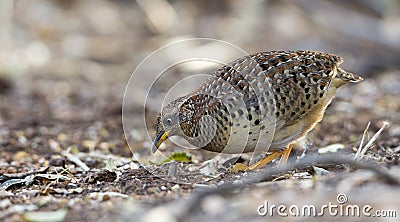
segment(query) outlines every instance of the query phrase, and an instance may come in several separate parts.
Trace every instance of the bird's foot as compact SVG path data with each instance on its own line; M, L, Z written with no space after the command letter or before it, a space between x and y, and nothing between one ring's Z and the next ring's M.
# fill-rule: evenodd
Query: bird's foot
M237 163L232 167L231 172L237 172L242 171L255 170L259 169L263 167L274 160L280 156L282 156L278 165L280 166L286 163L293 147L293 144L290 144L283 152L281 151L276 151L267 156L261 160L254 164L249 166L245 164L239 163Z
M290 154L293 147L293 144L289 144L287 148L282 152L282 156L278 165L280 166L286 164L286 163L288 159Z
M234 172L244 171L253 170L259 169L263 167L274 160L275 159L282 155L282 152L280 151L276 151L254 164L249 166L246 165L241 163L237 163L232 167L231 171Z

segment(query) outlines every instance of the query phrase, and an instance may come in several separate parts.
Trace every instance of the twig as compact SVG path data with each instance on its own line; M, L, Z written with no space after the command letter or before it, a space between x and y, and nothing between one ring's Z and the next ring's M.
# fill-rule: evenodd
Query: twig
M90 170L90 168L76 156L70 153L68 152L70 151L62 151L61 154L72 162L79 166L84 172L85 170L85 172Z
M385 121L382 126L379 130L379 131L374 134L374 135L368 142L360 152L358 152L360 149L360 147L356 154L355 159L356 159L360 160L365 154L366 152L372 145L376 140L378 137L382 132L389 124L389 123ZM363 142L363 141L364 140L360 141ZM364 139L364 134L363 137ZM369 124L368 125L369 127ZM361 148L361 145L360 146ZM358 154L360 155L357 155Z
M364 140L367 134L370 124L370 123L369 121L363 133L363 135L360 143L359 148L358 148L356 153L354 159L358 159L358 158L360 155L364 142Z

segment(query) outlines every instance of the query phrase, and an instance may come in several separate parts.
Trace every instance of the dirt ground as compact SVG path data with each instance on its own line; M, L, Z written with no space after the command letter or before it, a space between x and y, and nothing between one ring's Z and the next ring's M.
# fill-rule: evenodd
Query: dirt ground
M398 221L400 216L399 184L400 178L400 44L400 4L389 0L374 4L361 1L295 1L270 1L247 3L240 1L204 1L200 2L176 1L16 1L0 2L0 12L3 16L0 63L0 221L7 221L266 221L320 221L322 216L328 221ZM132 72L144 58L157 49L175 40L195 37L206 37L220 39L237 45L249 52L280 49L307 49L331 52L344 57L343 67L364 77L364 81L341 88L322 120L301 144L297 144L288 162L301 163L303 156L319 158L330 156L354 158L364 134L363 148L371 140L371 146L361 158L369 167L356 165L352 162L338 164L334 161L318 162L279 171L274 162L261 171L233 173L225 169L214 177L187 184L176 183L151 173L147 169L154 167L166 169L176 166L184 168L185 164L171 162L163 164L149 162L146 166L131 158L152 146L147 134L154 136L154 125L158 110L149 104L143 117L140 101L125 101L124 119L130 119L132 126L124 135L122 112L124 91ZM257 210L266 200L270 204L291 206L339 204L339 197L347 199L338 205L372 206L371 217L363 215L359 217L326 215L303 217L274 215L260 216ZM180 80L187 69L180 67L171 70L173 78L161 81L162 89L155 89L156 97L164 94L170 84ZM144 70L141 75L149 77L154 67L168 64L174 56L186 52L177 52L164 57L154 66ZM197 162L206 161L209 153L185 150ZM163 149L170 153L180 149L170 142ZM149 133L143 126L143 118L149 123ZM209 44L204 52L216 53ZM389 214L380 217L376 210ZM381 133L375 139L373 135L381 129ZM190 72L205 72L201 68Z

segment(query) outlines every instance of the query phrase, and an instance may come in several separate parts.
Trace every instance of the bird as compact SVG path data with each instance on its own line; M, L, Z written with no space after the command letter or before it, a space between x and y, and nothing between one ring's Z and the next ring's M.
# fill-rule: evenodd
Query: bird
M186 141L200 149L214 152L235 154L249 152L260 152L271 153L260 161L250 166L238 165L237 170L255 170L263 167L268 163L281 156L280 163L286 164L294 143L305 137L322 119L326 109L334 97L338 88L350 82L358 82L364 79L360 76L344 70L338 66L343 62L343 58L333 54L322 52L306 50L286 50L284 51L266 51L247 55L237 59L217 69L204 81L194 88L191 93L177 98L167 104L158 115L156 126L156 135L152 152L156 152L161 144L170 137L175 136L183 137Z

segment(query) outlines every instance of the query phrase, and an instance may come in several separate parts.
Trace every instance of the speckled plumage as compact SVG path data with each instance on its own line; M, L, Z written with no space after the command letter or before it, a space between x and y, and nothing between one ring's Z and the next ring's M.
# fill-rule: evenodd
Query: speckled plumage
M177 99L168 104L162 111L158 120L156 144L160 144L160 136L168 131L168 136L182 136L192 144L206 150L217 152L236 153L258 151L271 151L282 150L288 145L305 136L322 118L325 110L336 93L336 89L350 81L355 82L362 80L359 76L345 71L338 67L343 60L339 57L328 53L309 51L273 51L257 53L240 58L217 70L193 92Z

